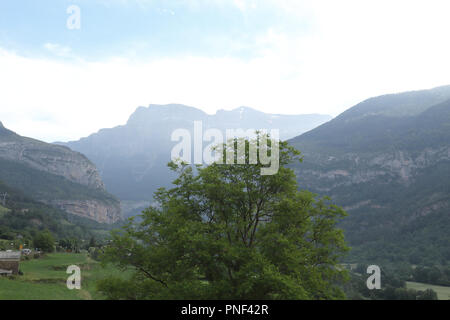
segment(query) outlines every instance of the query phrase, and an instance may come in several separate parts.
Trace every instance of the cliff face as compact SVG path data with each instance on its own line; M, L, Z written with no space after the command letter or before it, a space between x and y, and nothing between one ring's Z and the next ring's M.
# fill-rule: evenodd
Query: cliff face
M112 224L116 222L121 219L121 211L119 206L115 205L110 205L104 202L96 200L55 200L49 202L49 204L60 209L72 214L94 220L100 223Z
M62 176L71 181L96 189L104 189L104 185L96 168L85 156L68 148L63 146L53 145L32 139L19 136L12 132L0 136L0 157L5 159L22 163L39 170ZM3 128L4 133L7 130Z
M300 166L294 169L297 175L301 178L302 184L311 186L319 191L331 191L336 188L366 183L370 183L380 178L386 183L399 183L407 186L414 183L420 175L422 171L445 162L450 162L450 146L444 146L436 148L427 148L418 152L412 152L409 150L399 150L381 153L372 153L364 154L350 153L343 155L326 156L322 157L313 154L305 153L306 160L304 167Z
M96 167L83 155L63 146L49 144L36 140L20 136L7 129L0 123L0 159L3 165L0 174L4 181L20 190L24 191L29 195L37 200L54 205L70 213L91 219L101 223L113 223L121 219L120 202L106 192L105 187Z
M437 242L431 239L437 235L444 239L448 232L443 230L450 222L450 154L450 86L432 90L384 96L370 99L348 110L331 121L288 142L303 153L304 163L291 165L297 175L300 188L322 195L331 197L332 201L346 210L349 215L341 224L352 247L353 258L390 259L389 255L405 261L420 261L427 250L419 249L430 245L430 257L437 259L445 258L449 245L443 241Z

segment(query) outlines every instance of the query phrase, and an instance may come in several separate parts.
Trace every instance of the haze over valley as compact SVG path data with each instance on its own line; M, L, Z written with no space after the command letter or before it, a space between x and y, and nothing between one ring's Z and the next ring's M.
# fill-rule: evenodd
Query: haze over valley
M340 0L110 0L0 1L0 301L5 300L154 300L143 306L147 315L161 311L167 319L195 316L285 319L280 312L300 313L309 307L299 300L320 300L320 306L312 304L314 314L334 310L339 304L325 305L325 300L450 300L450 45L448 40L450 2L446 0ZM95 309L103 312L126 307L117 302ZM24 306L19 313L40 311ZM370 308L385 315L390 313L382 308ZM401 305L402 313L415 308ZM347 306L343 308L346 316L353 314Z

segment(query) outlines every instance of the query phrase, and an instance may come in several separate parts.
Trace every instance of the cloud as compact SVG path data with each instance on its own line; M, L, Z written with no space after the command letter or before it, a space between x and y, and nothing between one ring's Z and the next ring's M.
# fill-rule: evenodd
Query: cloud
M46 49L51 53L57 56L62 57L74 57L72 53L72 52L71 48L67 46L63 46L58 44L52 43L45 43L44 46L45 50Z
M257 44L251 48L259 53L245 59L236 56L214 57L203 55L179 55L175 57L150 58L142 56L125 56L106 58L96 61L86 61L76 57L69 47L52 43L43 44L50 52L65 59L25 57L9 51L0 50L0 86L2 90L0 97L0 121L19 133L48 141L77 139L103 128L123 124L137 107L150 104L181 103L198 107L210 113L222 108L229 109L245 105L267 112L296 114L307 113L323 113L335 115L368 97L391 92L427 88L450 83L450 44L447 39L450 22L446 15L450 8L446 1L421 2L412 0L365 2L358 0L328 1L321 0L307 1L280 0L276 2L279 9L301 18L307 11L312 27L303 34L286 32L275 26L251 39Z

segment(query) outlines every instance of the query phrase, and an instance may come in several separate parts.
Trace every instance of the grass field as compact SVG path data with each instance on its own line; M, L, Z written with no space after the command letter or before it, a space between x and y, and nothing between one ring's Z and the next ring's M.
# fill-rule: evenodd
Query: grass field
M23 276L18 276L14 279L0 278L0 300L80 300L103 299L102 295L96 291L96 281L102 279L112 276L125 277L128 275L120 271L111 266L102 268L99 263L89 258L87 254L59 253L54 253L46 256L40 259L33 259L21 262L20 269L23 273ZM81 290L69 290L66 286L66 281L69 275L66 271L69 265L76 265L80 267L81 271Z
M10 210L0 205L0 216L1 216L9 211Z
M437 293L439 301L440 300L450 300L450 287L440 286L434 285L415 282L406 282L407 286L408 289L412 289L419 290L423 291L427 289L432 289Z

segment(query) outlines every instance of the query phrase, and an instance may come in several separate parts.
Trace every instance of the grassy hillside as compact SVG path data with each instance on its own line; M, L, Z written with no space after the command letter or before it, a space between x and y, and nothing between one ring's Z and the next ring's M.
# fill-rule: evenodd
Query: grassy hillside
M342 155L346 153L375 153L404 148L414 151L419 151L425 148L446 146L450 140L450 99L437 105L432 105L418 115L413 114L402 117L375 113L368 113L355 118L354 113L359 114L358 110L365 110L364 105L356 106L332 120L315 129L295 138L289 141L295 146L300 146L305 151L309 152ZM390 109L395 110L395 105Z
M0 206L0 217L4 214L10 211L9 210L9 209L6 208L1 205Z
M93 260L86 254L60 253L54 253L39 259L33 259L21 262L20 268L24 275L15 277L14 279L0 278L0 300L8 299L17 300L80 300L103 299L104 297L96 291L96 281L111 276L123 278L128 275L112 267L102 268L99 263ZM69 290L66 285L66 281L69 275L66 272L68 266L77 264L81 269L81 290Z
M413 289L415 290L419 290L424 291L422 290L430 289L434 290L437 294L439 300L450 300L450 287L440 286L415 282L406 282L407 288Z

